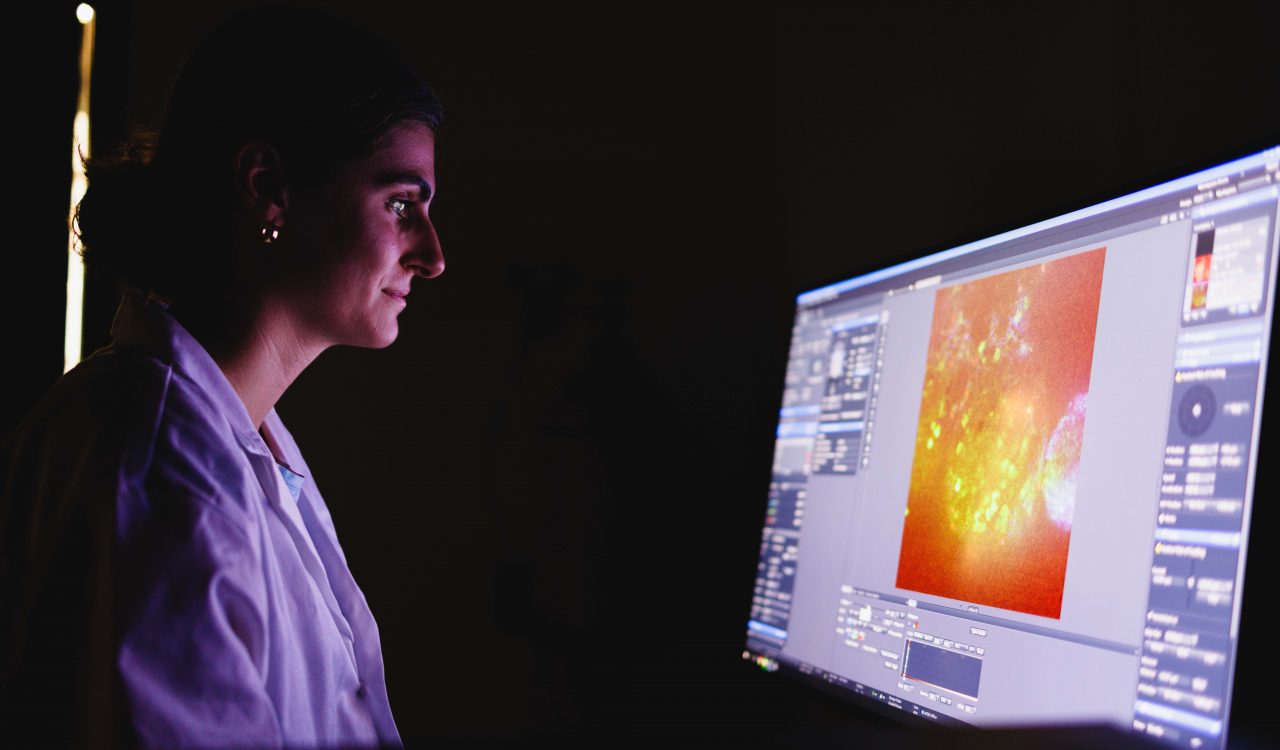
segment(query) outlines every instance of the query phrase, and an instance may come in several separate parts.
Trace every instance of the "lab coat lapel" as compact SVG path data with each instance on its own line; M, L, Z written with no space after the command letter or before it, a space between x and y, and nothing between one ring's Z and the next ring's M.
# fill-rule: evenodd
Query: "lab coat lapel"
M314 481L307 481L302 488L298 503L298 510L311 534L316 547L330 574L329 580L343 614L353 631L372 636L353 643L361 677L367 689L379 697L374 705L387 705L384 669L377 626L363 594L354 580L336 536L327 508ZM291 469L310 476L310 470L287 429L273 408L263 421ZM381 713L376 717L380 732L391 742L399 744L398 735L393 718L388 714Z
M358 663L354 651L354 640L352 630L335 596L329 573L325 566L294 500L265 442L255 433L256 443L248 448L255 472L272 509L280 518L293 541L301 561L322 597L339 633L343 638L354 667L358 670ZM285 465L292 465L285 456Z

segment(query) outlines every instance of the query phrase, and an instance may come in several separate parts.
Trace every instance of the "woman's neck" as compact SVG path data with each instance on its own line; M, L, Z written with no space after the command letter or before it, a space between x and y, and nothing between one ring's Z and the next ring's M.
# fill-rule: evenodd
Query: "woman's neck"
M184 326L205 348L223 372L243 403L254 426L260 430L266 416L298 376L327 347L310 341L300 335L301 329L282 305L274 305L267 299L254 307L225 306L220 312L208 306L206 314L192 314L191 310L174 310Z

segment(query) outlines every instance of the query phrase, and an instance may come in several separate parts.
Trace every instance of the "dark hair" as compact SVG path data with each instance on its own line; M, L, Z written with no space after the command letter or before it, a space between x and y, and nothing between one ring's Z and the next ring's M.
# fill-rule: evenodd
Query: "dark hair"
M225 291L232 272L233 157L237 148L255 140L272 144L284 159L289 181L299 185L321 184L339 164L369 154L393 125L407 121L422 122L438 133L443 116L437 96L400 54L382 40L339 19L313 10L266 4L237 13L218 26L190 56L174 84L157 139L141 134L105 159L95 158L85 163L90 187L76 212L85 266L107 272L122 286L154 291L168 298L206 301Z

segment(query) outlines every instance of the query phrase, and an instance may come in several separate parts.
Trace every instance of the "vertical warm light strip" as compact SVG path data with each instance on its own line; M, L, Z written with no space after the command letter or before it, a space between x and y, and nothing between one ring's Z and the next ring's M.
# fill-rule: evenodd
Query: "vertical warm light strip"
M77 18L82 25L82 40L80 56L80 84L77 108L73 125L72 170L71 198L68 224L69 228L65 333L64 346L64 373L74 367L81 360L84 295L84 267L76 248L78 242L74 222L74 210L88 188L82 160L90 156L89 119L90 87L96 17L94 9L89 4L80 4L76 10Z

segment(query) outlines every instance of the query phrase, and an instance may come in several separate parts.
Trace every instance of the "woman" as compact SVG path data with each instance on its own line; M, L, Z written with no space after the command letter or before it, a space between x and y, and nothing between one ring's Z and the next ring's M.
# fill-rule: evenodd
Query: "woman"
M351 574L311 472L273 407L295 378L324 350L336 344L381 348L394 342L413 279L439 276L445 264L428 209L435 189L434 147L441 116L436 96L385 43L326 16L294 9L262 6L226 20L190 58L176 82L152 158L90 165L90 190L78 211L86 265L112 273L125 292L112 327L113 341L63 377L0 449L0 618L3 725L33 731L46 742L100 745L110 741L160 746L367 746L400 744L387 696L377 626Z

